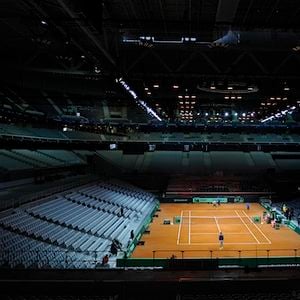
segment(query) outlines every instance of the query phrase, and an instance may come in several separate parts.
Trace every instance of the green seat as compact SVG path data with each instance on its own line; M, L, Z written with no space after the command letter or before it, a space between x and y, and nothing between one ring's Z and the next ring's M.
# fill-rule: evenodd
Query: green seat
M253 216L252 220L253 220L254 223L260 223L261 221L261 217L259 216Z
M181 217L179 216L174 216L173 221L174 224L180 224L181 220Z

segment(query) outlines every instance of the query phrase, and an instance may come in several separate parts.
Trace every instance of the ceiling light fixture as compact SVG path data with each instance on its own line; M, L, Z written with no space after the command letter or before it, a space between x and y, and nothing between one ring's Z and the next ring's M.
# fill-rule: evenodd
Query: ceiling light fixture
M162 121L162 120L156 113L153 109L148 106L146 102L140 99L139 98L137 95L130 87L125 81L122 77L118 78L117 79L117 80L122 87L129 92L137 104L138 105L147 112L147 114L151 116L156 118L158 121Z

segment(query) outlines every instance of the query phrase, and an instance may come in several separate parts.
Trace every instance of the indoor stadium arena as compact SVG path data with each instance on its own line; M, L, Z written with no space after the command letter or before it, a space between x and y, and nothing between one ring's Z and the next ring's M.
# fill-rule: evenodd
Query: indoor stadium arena
M300 0L290 0L0 0L0 194L0 298L7 300L148 300L152 299L183 300L300 300Z

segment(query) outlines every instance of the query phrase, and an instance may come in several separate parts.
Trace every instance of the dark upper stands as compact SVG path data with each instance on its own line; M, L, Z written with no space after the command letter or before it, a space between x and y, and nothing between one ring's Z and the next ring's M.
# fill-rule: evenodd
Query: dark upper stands
M147 133L136 131L123 132L125 128L122 128L122 131L114 130L117 132L109 132L109 127L105 130L100 134L81 130L71 131L65 131L53 129L18 126L0 123L0 135L8 135L51 138L60 139L71 139L94 140L110 140L113 136L113 140L147 141L158 141L167 142L190 141L210 143L220 143L224 142L229 143L280 143L291 144L300 142L300 135L291 133L276 133L257 134L244 132L241 128L241 132L237 133L228 133L212 132L208 133L201 130L198 132L187 133L177 132L172 133L154 132Z
M167 192L195 191L202 192L252 192L265 192L269 190L266 184L258 180L252 180L240 177L221 176L219 177L198 177L180 176L178 177L171 177L168 184Z
M38 150L34 151L30 150L22 150L16 149L8 150L2 149L0 152L1 168L8 170L17 170L24 169L41 168L58 167L68 165L78 164L82 164L87 163L82 159L77 155L71 151L59 150Z

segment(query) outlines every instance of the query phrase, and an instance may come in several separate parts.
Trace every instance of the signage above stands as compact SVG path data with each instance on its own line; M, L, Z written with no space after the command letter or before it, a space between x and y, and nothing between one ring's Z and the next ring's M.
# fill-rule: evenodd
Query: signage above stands
M216 197L212 198L200 197L193 197L193 203L211 203L220 201L218 202L222 203L226 203L228 202L228 198L226 197Z

